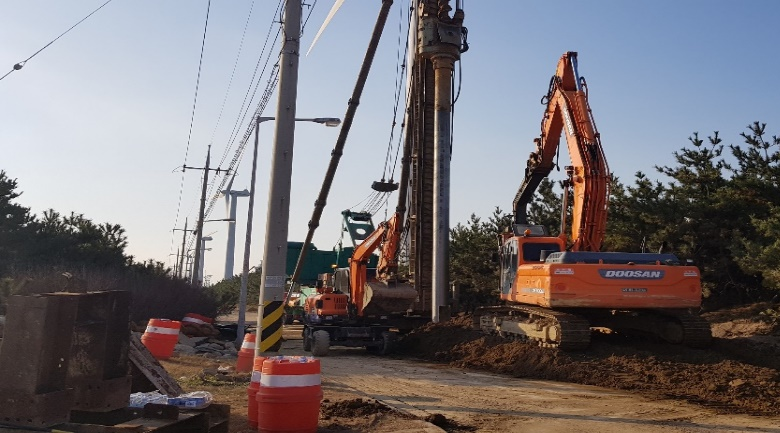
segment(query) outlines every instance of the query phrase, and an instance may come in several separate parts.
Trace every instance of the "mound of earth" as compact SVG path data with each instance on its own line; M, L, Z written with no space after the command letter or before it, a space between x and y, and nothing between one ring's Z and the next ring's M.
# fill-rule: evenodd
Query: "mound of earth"
M328 417L347 417L364 416L394 412L394 410L374 400L358 398L357 399L345 400L336 402L324 401L321 406L321 415L323 418Z
M704 350L634 339L626 339L617 335L594 334L590 349L582 352L565 352L485 335L471 328L471 319L465 315L448 322L424 326L405 336L399 343L399 352L406 356L447 363L457 367L478 369L517 377L543 379L608 387L638 392L653 397L681 399L715 408L722 412L762 415L780 415L780 349L775 345L753 342L746 337L734 338L716 337L711 348Z

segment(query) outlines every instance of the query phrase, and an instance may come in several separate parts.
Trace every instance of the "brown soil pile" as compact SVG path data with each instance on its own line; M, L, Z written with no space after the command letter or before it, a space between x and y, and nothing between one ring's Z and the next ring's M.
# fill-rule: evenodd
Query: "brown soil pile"
M321 406L321 417L328 419L325 417L346 417L348 418L378 414L383 414L393 412L398 412L374 400L357 398L357 399L346 400L334 402L324 401Z
M638 392L653 397L681 399L718 409L723 412L762 415L780 415L780 347L746 338L716 338L712 347L706 350L694 349L649 341L626 339L616 335L595 334L591 346L587 351L571 353L553 349L547 349L483 334L470 328L470 317L461 317L449 322L426 325L401 339L399 351L406 356L447 363L458 367L479 369L518 377L544 379L608 387Z
M476 431L475 427L460 424L453 420L447 418L443 415L438 413L434 413L425 418L425 422L426 421L439 427L449 433L453 433L468 432Z

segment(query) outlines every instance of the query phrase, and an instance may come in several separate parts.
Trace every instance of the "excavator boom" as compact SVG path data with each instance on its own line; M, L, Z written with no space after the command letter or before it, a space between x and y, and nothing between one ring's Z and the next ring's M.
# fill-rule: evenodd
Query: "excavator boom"
M559 149L561 133L565 134L572 166L567 168L568 177L567 184L573 186L574 194L571 229L571 251L599 251L605 234L610 176L609 170L588 102L587 86L584 79L578 75L577 52L567 52L560 58L555 75L551 79L548 92L542 100L547 105L541 126L541 136L535 140L536 150L530 154L523 181L515 197L513 205L516 224L528 224L527 207L542 179L547 177L556 164L555 159ZM561 235L565 237L563 229Z

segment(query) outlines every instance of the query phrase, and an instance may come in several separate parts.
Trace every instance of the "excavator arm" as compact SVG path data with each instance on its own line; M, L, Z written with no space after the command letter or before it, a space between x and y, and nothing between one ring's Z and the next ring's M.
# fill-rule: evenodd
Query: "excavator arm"
M547 95L541 100L547 105L541 126L541 136L535 140L536 150L530 154L525 171L525 176L513 202L515 224L527 224L527 207L542 179L548 176L555 164L554 160L559 149L561 133L565 134L572 166L566 167L569 177L566 181L566 186L572 186L574 191L571 229L572 243L570 249L574 251L599 251L605 234L609 191L610 173L588 102L587 86L584 79L577 72L577 52L566 52L558 63L556 74L552 77ZM565 238L565 229L560 234Z
M394 312L405 311L416 297L416 292L410 287L391 281L397 271L397 251L402 231L401 213L396 212L388 221L384 222L359 245L355 249L349 263L350 275L350 298L359 317L368 313L386 314ZM376 272L376 281L368 281L367 272L367 267L371 254L380 247L380 256ZM368 308L370 302L372 308Z

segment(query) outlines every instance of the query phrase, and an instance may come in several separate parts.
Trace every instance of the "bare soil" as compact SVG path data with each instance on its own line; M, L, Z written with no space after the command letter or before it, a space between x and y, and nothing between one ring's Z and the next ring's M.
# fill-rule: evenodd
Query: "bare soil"
M344 390L340 385L325 378L322 384L323 392L326 396L321 405L318 433L351 433L368 432L387 433L406 430L424 432L429 424L411 415L401 412L370 398L357 398L354 390ZM206 391L212 394L215 402L230 405L229 433L251 433L257 431L249 425L247 415L249 402L247 392L250 377L248 373L233 373L234 362L219 361L201 357L175 354L171 359L161 361L166 370L177 380L186 392L197 391ZM443 417L436 420L448 426L453 422Z
M713 324L714 342L710 348L703 350L671 345L648 340L627 339L617 335L595 334L591 347L587 351L572 353L542 348L483 334L471 328L471 317L462 316L445 323L427 325L405 336L400 343L400 353L405 356L443 363L456 367L484 370L520 378L544 379L632 391L648 397L678 399L715 409L720 413L735 413L766 416L780 415L780 339L771 326L756 321L757 313L763 306L752 306L705 314Z
M569 353L486 336L470 328L471 318L462 316L446 323L426 325L400 339L400 352L392 357L380 357L359 348L332 347L329 356L321 358L323 399L318 433L345 432L503 432L510 431L608 433L669 431L691 433L712 431L731 432L754 431L780 433L780 337L775 326L757 320L759 313L770 306L756 305L704 314L712 324L715 339L711 348L702 350L670 345L649 340L626 339L618 335L594 334L592 346L585 352ZM186 390L210 390L218 402L232 405L230 433L252 432L247 422L246 376L224 373L225 364L197 357L182 357L163 362L174 377L178 378ZM299 325L285 327L282 355L303 355Z

